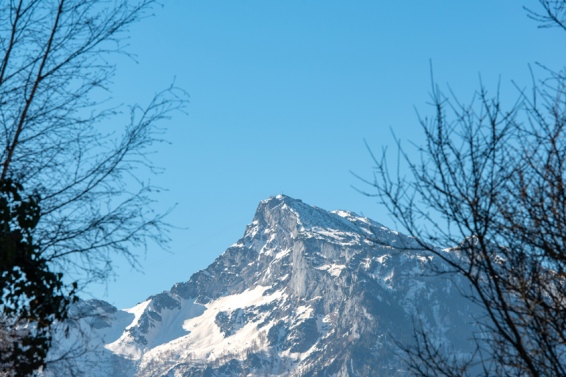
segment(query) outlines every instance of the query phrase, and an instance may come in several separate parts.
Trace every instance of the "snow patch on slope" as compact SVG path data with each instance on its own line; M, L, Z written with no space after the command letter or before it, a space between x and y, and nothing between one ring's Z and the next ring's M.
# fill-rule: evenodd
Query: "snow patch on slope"
M104 346L109 350L115 353L115 354L123 356L129 359L139 359L143 354L143 348L131 339L130 333L126 331L123 331L121 336L115 341ZM147 300L129 309L125 309L124 312L129 313L134 315L134 319L130 324L126 326L124 330L128 330L139 324L140 319L151 300Z
M331 275L335 277L339 277L342 270L347 267L344 265L333 264L329 265L325 265L317 267L315 268L322 271L325 271Z
M263 286L257 286L242 293L219 298L205 305L206 309L202 315L186 320L181 327L189 333L162 345L161 345L148 352L143 358L149 360L156 358L163 358L159 355L168 355L170 350L184 350L176 356L186 360L195 359L211 361L227 355L238 355L242 358L245 357L246 350L254 343L257 347L266 346L261 338L265 336L271 326L265 326L258 332L258 323L265 319L269 312L259 313L255 319L244 324L232 334L227 337L216 323L216 319L220 313L232 313L239 309L256 308L270 303L283 297L283 293L279 291L267 295L263 295L269 287Z

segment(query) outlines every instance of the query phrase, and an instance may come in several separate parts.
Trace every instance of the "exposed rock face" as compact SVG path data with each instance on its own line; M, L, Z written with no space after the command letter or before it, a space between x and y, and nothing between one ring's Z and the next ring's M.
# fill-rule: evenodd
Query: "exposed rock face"
M86 306L100 308L105 314L104 320L96 319L87 320L91 333L106 336L97 347L104 346L103 356L112 367L114 375L157 376L399 376L407 375L396 342L411 343L414 320L421 322L434 341L448 349L454 346L456 355L469 353L465 340L470 336L469 315L474 309L459 293L460 285L448 276L431 276L429 266L439 262L419 250L417 242L373 221L345 211L328 212L285 196L276 196L260 203L253 221L247 228L243 238L229 248L207 268L193 275L188 282L175 284L171 290L151 297L134 308L120 311L102 302L91 302Z

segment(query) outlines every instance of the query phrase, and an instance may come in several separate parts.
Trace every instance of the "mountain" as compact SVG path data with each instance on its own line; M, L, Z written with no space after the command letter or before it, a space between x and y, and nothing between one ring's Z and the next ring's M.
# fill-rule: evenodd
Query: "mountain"
M89 376L336 376L403 376L407 374L398 344L412 344L414 324L420 324L435 343L457 357L464 357L471 352L466 341L472 334L470 315L476 309L459 293L466 287L448 274L437 275L430 271L443 267L440 261L422 251L415 240L371 220L346 211L329 212L281 194L261 202L251 224L247 226L243 237L230 247L207 268L194 274L188 281L176 284L170 290L155 295L130 309L120 310L100 300L81 301L74 309L75 320L69 339L62 336L50 355L54 359L69 352L77 354L69 360ZM62 376L66 367L60 362L51 365L44 374Z

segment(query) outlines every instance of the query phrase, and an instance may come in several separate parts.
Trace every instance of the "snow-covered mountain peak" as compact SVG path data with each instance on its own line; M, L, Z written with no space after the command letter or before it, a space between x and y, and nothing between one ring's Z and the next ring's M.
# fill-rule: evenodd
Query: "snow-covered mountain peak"
M279 195L260 202L252 223L248 226L243 239L239 241L239 245L259 250L263 252L269 249L288 249L290 245L295 243L295 238L311 238L320 239L324 238L334 243L345 246L355 244L365 243L409 249L418 247L414 240L388 228L379 223L350 211L338 210L330 212L284 195Z
M394 339L410 339L410 325L415 317L438 335L439 341L449 344L454 333L449 330L462 321L461 314L470 310L460 306L451 282L429 279L423 275L429 265L438 261L423 253L413 239L357 214L341 210L329 212L282 194L260 202L253 220L242 237L205 269L193 274L188 281L175 284L170 291L151 296L132 309L118 310L95 300L87 305L89 312L106 314L104 322L89 322L93 333L101 334L103 347L102 357L108 358L107 369L112 367L116 376L256 376L335 376L339 377L397 375L401 364Z
M260 202L254 220L266 227L277 228L283 227L292 232L300 232L314 227L323 228L330 228L348 231L355 231L351 223L335 213L329 212L317 207L309 205L298 199L294 199L288 196L283 195L279 195Z
M301 233L323 229L347 232L359 232L359 229L353 224L352 219L355 214L343 211L329 212L317 207L306 204L299 200L283 195L279 195L260 202L252 224L252 228L246 234L246 236L259 230L279 232L294 237Z

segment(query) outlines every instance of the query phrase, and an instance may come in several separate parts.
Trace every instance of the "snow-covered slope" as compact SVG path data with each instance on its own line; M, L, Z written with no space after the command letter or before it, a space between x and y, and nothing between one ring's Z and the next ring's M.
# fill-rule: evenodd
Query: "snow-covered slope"
M459 289L448 275L437 276L430 273L430 267L440 262L421 251L414 240L373 221L345 211L328 212L280 194L260 203L252 223L248 226L242 239L231 246L207 268L194 274L189 281L175 284L170 291L158 294L130 309L118 310L101 301L81 302L83 313L95 313L81 320L73 327L87 334L90 351L79 357L78 367L88 368L87 375L148 376L377 376L405 375L404 366L396 342L411 343L413 322L420 322L437 344L447 348L455 347L454 355L466 355L465 338L470 335L469 314L473 308L460 296ZM49 369L56 375L62 375L62 365L55 363ZM92 367L93 354L101 367ZM63 353L66 343L62 342L57 352Z

